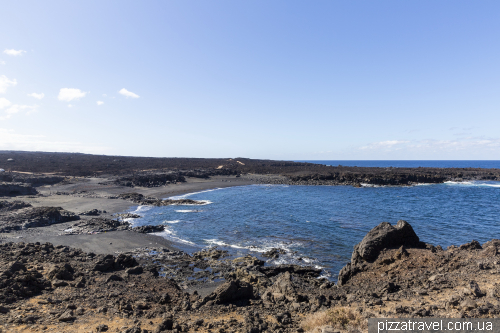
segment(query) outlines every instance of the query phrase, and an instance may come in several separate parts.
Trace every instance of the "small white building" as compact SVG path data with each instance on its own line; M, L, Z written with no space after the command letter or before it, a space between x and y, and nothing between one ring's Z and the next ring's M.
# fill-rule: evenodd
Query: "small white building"
M0 169L0 172L5 172L5 170L4 169Z

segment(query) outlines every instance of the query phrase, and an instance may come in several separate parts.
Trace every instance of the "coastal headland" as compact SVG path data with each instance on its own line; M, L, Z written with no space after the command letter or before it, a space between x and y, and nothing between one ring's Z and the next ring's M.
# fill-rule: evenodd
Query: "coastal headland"
M134 227L128 222L138 216L125 212L138 205L201 204L187 199L162 199L208 189L257 184L322 185L349 185L357 187L369 185L406 186L419 183L474 180L500 180L500 169L378 168L361 168L239 158L221 159L155 158L89 155L81 154L1 151L0 157L0 209L0 332L206 332L315 332L366 331L366 319L374 317L497 317L500 313L499 258L500 240L492 240L483 244L473 241L458 247L443 249L437 244L427 244L416 235L409 223L402 221L393 226L385 222L374 228L354 247L351 261L339 273L337 284L318 278L320 271L314 268L292 265L268 266L263 259L251 256L233 258L225 251L213 248L188 254L166 239L155 235L162 227L152 226ZM267 258L278 258L283 250L274 249L263 255Z

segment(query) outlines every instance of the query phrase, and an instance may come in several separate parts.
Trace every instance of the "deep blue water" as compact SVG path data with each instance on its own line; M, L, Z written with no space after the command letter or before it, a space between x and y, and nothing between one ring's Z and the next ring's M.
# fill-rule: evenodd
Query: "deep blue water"
M335 166L341 165L344 166L373 167L427 167L450 168L500 168L500 161L492 160L301 160L296 162L305 162Z
M422 241L445 247L453 244L458 245L475 240L483 242L500 237L500 182L471 182L467 183L451 183L405 187L372 187L356 188L348 186L304 186L252 185L213 190L182 196L198 200L210 200L208 204L201 206L139 207L135 213L145 216L132 222L137 225L152 224L166 224L167 230L163 236L177 242L180 246L192 251L215 245L231 250L236 256L250 251L255 254L274 247L281 247L291 251L278 262L309 264L323 267L326 275L335 280L339 270L350 258L353 246L360 241L369 230L384 221L394 224L400 219L408 220Z

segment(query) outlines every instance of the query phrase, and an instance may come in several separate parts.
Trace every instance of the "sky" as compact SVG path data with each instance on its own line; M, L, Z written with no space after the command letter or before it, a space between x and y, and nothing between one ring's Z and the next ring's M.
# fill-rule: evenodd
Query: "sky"
M4 1L0 6L0 150L55 151L134 156L175 157L241 157L284 160L399 159L500 159L500 1L343 1L337 0L297 1L293 0L211 1L53 1L42 1Z

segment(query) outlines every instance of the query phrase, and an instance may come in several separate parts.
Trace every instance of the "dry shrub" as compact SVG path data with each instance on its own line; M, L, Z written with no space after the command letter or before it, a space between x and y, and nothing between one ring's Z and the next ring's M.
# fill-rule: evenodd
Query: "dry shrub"
M350 329L366 330L367 326L367 320L361 316L358 312L346 307L334 307L327 310L310 315L303 320L301 325L304 330L309 331L325 326L331 326L336 329L343 330L352 330Z

